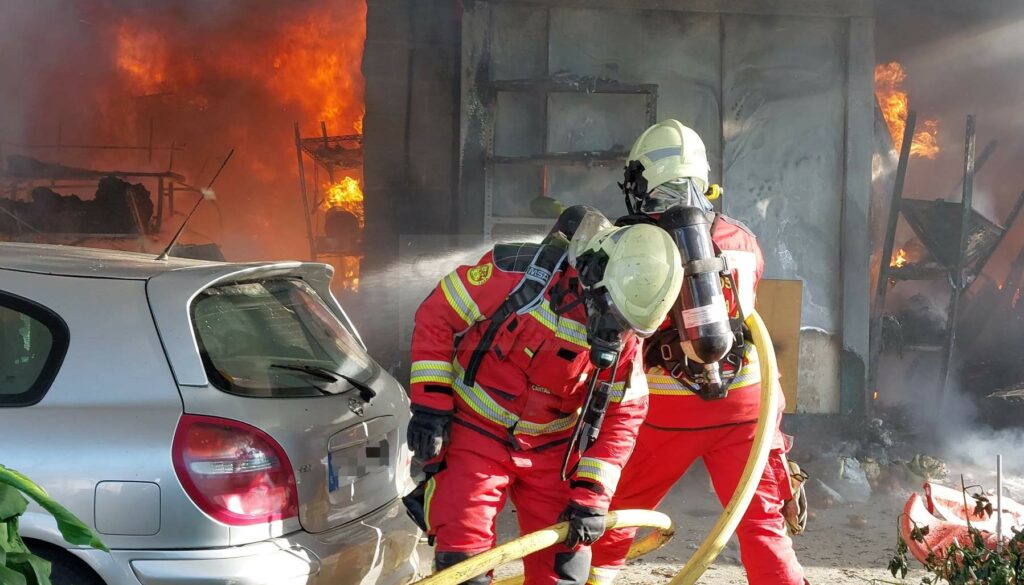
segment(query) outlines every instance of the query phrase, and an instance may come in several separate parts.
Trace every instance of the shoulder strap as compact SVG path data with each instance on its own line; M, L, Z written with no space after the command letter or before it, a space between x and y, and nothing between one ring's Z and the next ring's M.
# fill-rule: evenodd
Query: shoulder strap
M567 239L559 234L555 234L545 239L535 254L518 285L510 294L504 303L512 303L509 308L510 312L521 314L528 312L540 304L543 300L545 292L553 281L554 277L566 261L569 243Z
M552 234L545 239L536 251L530 263L526 268L522 279L493 314L488 317L490 323L473 352L465 369L464 383L470 387L474 384L477 371L484 356L488 352L499 327L513 314L525 314L542 303L545 293L553 281L555 276L562 268L567 256L569 241L560 234Z
M541 243L502 243L494 246L492 256L495 267L504 272L525 272L532 261L534 257L541 247Z

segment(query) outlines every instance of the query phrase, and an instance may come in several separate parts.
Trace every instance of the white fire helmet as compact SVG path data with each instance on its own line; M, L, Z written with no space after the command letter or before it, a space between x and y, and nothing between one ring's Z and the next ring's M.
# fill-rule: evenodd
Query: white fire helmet
M647 337L656 331L679 296L683 275L680 255L677 246L667 232L653 225L637 224L628 226L606 228L589 239L575 260L581 283L592 296L599 295L603 302L624 328L633 330L638 336Z
M668 119L650 127L641 134L632 146L628 157L630 162L636 161L643 167L642 176L646 182L644 202L634 202L645 213L661 212L679 202L680 197L688 204L711 208L704 195L708 188L710 168L704 143L696 132L675 119ZM691 201L693 194L698 201Z

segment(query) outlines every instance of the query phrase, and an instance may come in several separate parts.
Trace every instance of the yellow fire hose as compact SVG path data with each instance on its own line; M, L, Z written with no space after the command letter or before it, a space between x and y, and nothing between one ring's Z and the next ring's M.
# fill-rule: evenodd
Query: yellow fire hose
M776 358L770 336L760 316L755 312L746 319L760 360L761 388L760 410L753 445L737 489L713 528L696 551L671 581L669 585L693 585L711 565L734 533L756 490L769 456L775 432L775 419L778 406L778 395L774 390L778 372ZM516 539L475 556L417 582L412 585L454 585L487 572L499 566L564 541L567 534L567 523L563 522ZM652 527L656 531L635 542L630 550L628 558L635 558L659 548L668 542L674 533L670 519L662 513L646 510L621 510L608 513L605 530L628 527ZM498 580L494 585L517 585L523 582L523 575Z

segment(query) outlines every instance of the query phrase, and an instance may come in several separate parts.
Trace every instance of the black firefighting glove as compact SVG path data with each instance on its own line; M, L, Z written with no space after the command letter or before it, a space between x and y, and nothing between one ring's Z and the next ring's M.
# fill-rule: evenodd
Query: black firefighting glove
M407 439L410 448L414 452L416 459L426 462L439 456L447 439L452 415L424 409L413 406L412 410L413 414L408 426Z
M572 549L576 549L581 545L590 545L600 538L605 533L605 520L606 512L601 510L580 505L574 502L570 502L560 515L559 521L568 521L569 525L567 538L565 542L566 546Z

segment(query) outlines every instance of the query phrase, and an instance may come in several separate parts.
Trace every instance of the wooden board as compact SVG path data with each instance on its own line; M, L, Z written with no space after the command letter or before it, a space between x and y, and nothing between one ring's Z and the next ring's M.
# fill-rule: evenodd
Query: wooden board
M797 384L799 368L801 309L802 297L802 280L778 280L762 279L758 287L756 301L756 310L766 324L774 344L781 377L781 383L786 401L786 413L796 412L798 385Z

